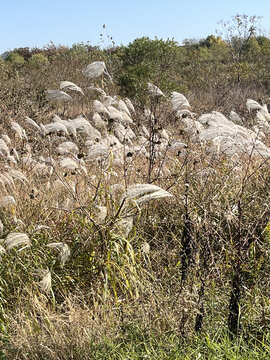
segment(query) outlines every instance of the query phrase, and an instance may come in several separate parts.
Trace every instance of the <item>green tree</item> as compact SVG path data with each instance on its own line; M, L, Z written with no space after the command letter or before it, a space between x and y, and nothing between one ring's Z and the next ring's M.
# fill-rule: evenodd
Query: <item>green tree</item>
M261 35L262 36L257 36L256 39L259 45L261 50L261 54L263 55L270 56L270 39L266 37Z
M19 47L21 48L16 48L12 51L15 52L24 58L25 61L27 61L31 58L32 54L32 50L28 47Z
M249 39L245 52L245 57L252 69L252 73L253 81L258 81L265 86L265 87L269 93L270 66L269 64L270 62L270 40L264 36L256 36L258 37L253 37Z
M183 81L181 81L181 65L183 64L185 57L185 49L179 45L176 41L167 39L168 40L159 39L155 38L154 41L147 37L143 37L135 40L126 47L121 49L119 57L122 62L122 71L117 80L121 90L121 92L127 96L144 98L146 86L149 81L160 87L162 91L183 90Z
M8 62L10 62L13 66L17 68L22 67L25 63L24 57L15 52L13 52L9 54L6 60Z
M35 54L30 58L29 63L32 66L37 68L48 65L49 63L49 62L48 58L44 55L40 53L39 54Z

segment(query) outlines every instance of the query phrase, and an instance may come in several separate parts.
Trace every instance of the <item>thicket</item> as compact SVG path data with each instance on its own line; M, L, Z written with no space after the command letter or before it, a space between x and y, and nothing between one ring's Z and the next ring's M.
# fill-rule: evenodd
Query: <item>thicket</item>
M186 39L182 46L172 39L165 40L159 39L140 38L135 40L127 46L109 46L104 50L87 44L76 44L71 47L59 46L50 43L42 49L19 48L10 53L6 59L6 74L9 78L16 68L24 67L19 71L26 74L31 68L31 64L37 67L45 63L50 64L51 74L58 72L58 76L54 78L54 85L62 77L67 75L77 78L74 68L81 69L93 60L104 60L118 87L118 92L123 95L137 100L143 104L149 81L157 85L163 91L179 91L184 93L195 102L197 108L204 110L226 110L233 107L240 112L244 110L240 104L244 103L246 98L265 98L269 91L269 80L270 38L258 34L258 18L236 15L231 22L222 24L221 31L222 36L209 35L206 39L198 40ZM42 54L42 60L36 61Z
M85 44L77 44L69 48L50 44L42 49L15 49L0 65L0 276L0 359L144 359L269 359L270 308L269 295L270 238L269 223L269 156L256 151L258 142L263 141L268 155L267 124L253 132L253 127L262 116L269 122L270 39L256 34L252 27L256 19L236 17L228 29L227 38L213 35L199 41L187 40L181 47L176 41L144 38L137 39L129 45L102 49ZM206 130L221 115L212 110L222 112L228 117L235 110L239 116L232 119L232 127L239 121L244 129L231 130L248 140L251 132L254 140L249 151L232 150L222 147L221 134L217 141L202 141L199 135L203 124ZM79 85L76 90L69 84L63 89L71 96L71 100L52 99L48 94L49 89L58 89L63 80ZM105 62L109 75L104 71L97 77L90 78L85 75L86 66L96 61ZM170 102L172 90L184 94L196 112L192 113L188 102L177 107ZM196 122L204 112L210 113L208 123ZM235 21L239 29L248 29L235 38ZM246 100L251 98L258 102L247 108ZM163 94L158 93L148 82L159 87Z

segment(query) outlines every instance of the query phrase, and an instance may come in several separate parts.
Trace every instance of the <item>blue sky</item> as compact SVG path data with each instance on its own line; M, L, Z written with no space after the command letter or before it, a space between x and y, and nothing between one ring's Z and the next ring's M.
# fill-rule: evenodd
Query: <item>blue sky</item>
M0 53L19 47L41 47L51 41L56 44L69 45L76 43L89 41L93 45L100 45L100 34L103 33L106 46L111 44L106 40L107 36L112 37L116 45L127 44L136 38L146 36L152 38L156 37L165 39L173 38L180 43L186 38L202 38L215 32L218 27L217 23L221 20L227 20L236 13L262 16L261 24L263 29L270 35L270 0L264 0L188 0L184 1L180 0L132 0L102 0L53 0L0 0ZM106 24L105 30L102 25Z

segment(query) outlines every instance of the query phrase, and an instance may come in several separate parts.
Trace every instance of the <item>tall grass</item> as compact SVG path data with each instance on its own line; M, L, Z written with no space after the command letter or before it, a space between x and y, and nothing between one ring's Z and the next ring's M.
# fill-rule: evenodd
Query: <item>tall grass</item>
M0 274L0 322L3 359L83 359L87 358L130 359L152 358L185 359L267 359L269 350L269 279L269 155L267 127L251 130L259 118L255 108L244 114L251 124L236 124L219 113L201 115L191 112L192 102L181 94L162 94L152 85L145 101L146 106L119 97L108 68L105 75L91 81L83 75L82 68L64 68L65 62L58 60L58 67L47 65L42 76L38 77L35 69L14 73L5 86L6 97L3 101L3 120L0 126L0 217L1 221ZM67 81L65 90L71 98L67 103L62 97L52 97L48 89L59 92L61 81ZM259 116L269 122L267 106Z

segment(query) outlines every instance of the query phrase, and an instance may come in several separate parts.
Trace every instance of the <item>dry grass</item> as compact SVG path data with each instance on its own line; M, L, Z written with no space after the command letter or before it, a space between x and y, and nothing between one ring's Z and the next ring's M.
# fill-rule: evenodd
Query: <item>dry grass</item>
M248 341L255 336L262 342L269 327L268 275L269 267L269 235L266 230L269 219L269 158L248 153L230 157L225 151L217 152L210 142L202 143L196 134L186 130L186 123L177 117L168 100L147 99L153 118L151 122L137 103L131 127L135 134L134 144L121 144L121 150L115 150L115 144L108 145L108 158L97 161L87 161L89 135L84 131L76 136L59 131L43 135L24 121L25 116L31 117L38 124L50 124L55 113L63 119L74 118L82 114L93 124L93 100L102 98L96 93L86 93L87 82L80 71L74 71L59 60L55 67L47 68L41 76L33 70L26 69L11 76L4 87L0 87L3 109L1 115L0 135L9 135L9 160L4 153L0 160L2 175L0 185L0 201L7 196L13 196L12 204L1 203L0 216L3 227L3 247L12 233L26 233L32 245L22 249L7 249L6 253L1 251L0 276L1 323L2 359L71 359L102 358L107 351L116 351L110 358L117 358L117 349L137 343L153 346L151 356L155 357L155 351L174 351L172 343L168 344L166 339L177 339L179 358L181 345L191 353L190 343L203 333L215 339L215 333L226 333L230 316L242 314L232 332ZM72 102L66 105L48 102L45 95L45 89L56 89L62 80L69 80L80 86L86 95L76 94ZM155 189L152 185L168 191L163 198L140 202L138 198ZM73 141L78 149L78 154L61 155L56 149L64 141ZM97 80L94 85L101 85L111 97L116 94L116 85ZM27 137L21 139L11 126L11 120L17 122L26 131ZM216 105L214 97L200 103L194 110L200 113L202 107ZM172 140L179 140L187 145L180 149L170 149ZM148 184L136 194L129 192L133 184ZM145 145L142 141L142 124L150 133ZM111 135L110 122L108 117L108 127L97 144ZM51 283L45 289L43 280L46 274L51 274ZM252 115L245 112L242 104L243 113L252 126ZM196 347L196 358L200 358L200 345ZM162 339L160 344L152 342L154 337ZM66 250L65 256L54 249ZM127 145L132 155L125 155ZM126 353L132 358L132 352L129 348ZM71 160L63 163L67 155Z

